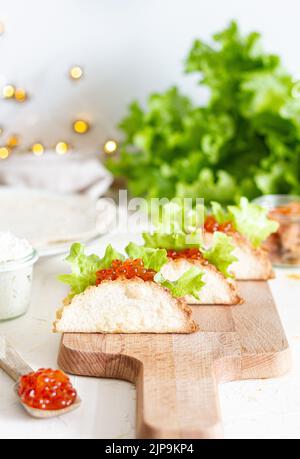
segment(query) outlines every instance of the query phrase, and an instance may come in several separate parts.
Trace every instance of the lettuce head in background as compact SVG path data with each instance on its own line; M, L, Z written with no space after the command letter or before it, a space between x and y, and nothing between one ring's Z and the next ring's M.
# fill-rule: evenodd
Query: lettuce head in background
M119 157L111 158L106 165L117 176L126 177L130 192L134 195L151 197L202 197L209 201L218 201L222 203L233 203L243 195L251 199L261 194L276 193L300 194L300 162L300 99L296 97L299 84L284 68L279 57L262 51L259 33L254 32L243 36L233 21L226 29L214 35L212 44L201 40L195 41L185 62L186 73L195 73L199 75L199 84L209 89L210 97L206 106L198 106L174 87L165 92L150 95L146 109L142 109L138 102L132 102L128 114L119 125L124 135Z

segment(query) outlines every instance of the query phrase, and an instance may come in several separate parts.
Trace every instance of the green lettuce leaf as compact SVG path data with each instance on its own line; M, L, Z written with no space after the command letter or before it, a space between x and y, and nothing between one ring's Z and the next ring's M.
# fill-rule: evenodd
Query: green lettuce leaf
M153 248L162 248L168 250L183 250L187 248L198 248L202 246L203 242L202 234L199 230L198 232L188 233L174 233L170 234L157 232L151 233L143 233L143 237L144 241L146 247Z
M123 261L125 260L125 256L118 252L109 244L106 249L105 253L102 259L100 259L100 268L98 269L106 269L110 268L113 261L115 260L119 260Z
M228 213L224 207L219 203L214 201L212 201L211 204L211 212L212 214L215 218L217 222L221 224L230 220L230 217Z
M231 22L227 27L216 34L210 40L196 39L185 61L186 73L193 73L201 86L209 95L204 105L184 95L179 89L172 87L163 92L150 95L145 104L134 101L120 125L123 135L118 154L107 157L107 167L118 177L126 178L130 192L135 195L149 198L202 197L208 202L217 200L223 204L235 204L242 195L251 200L262 194L300 194L299 166L300 152L300 122L299 81L286 71L278 55L272 54L263 49L260 34L254 31L247 34L241 32L236 22Z
M176 233L191 233L197 230L204 223L205 213L205 205L197 203L193 208L193 204L192 200L186 200L179 198L175 198L170 202L161 206L157 202L157 206L151 205L151 223L155 226L156 232L169 234Z
M116 251L110 244L107 248L103 258L101 258L94 254L90 255L85 255L85 246L79 243L74 243L71 247L69 256L65 260L70 264L72 272L73 273L61 275L57 278L62 282L69 285L71 287L70 298L85 291L90 286L96 285L96 273L100 270L109 268L114 260L119 259L124 261L124 256Z
M231 241L231 238L224 233L219 232L215 232L213 236L213 243L210 249L203 251L203 255L205 259L215 266L221 272L227 277L232 277L228 270L229 266L238 259L233 255L234 247Z
M268 210L256 204L249 202L247 198L242 197L238 206L228 206L228 208L236 229L242 234L249 239L254 247L259 247L261 244L267 237L278 229L278 223L268 218Z
M142 259L144 263L145 269L151 269L157 272L159 272L161 269L168 261L167 253L165 249L151 248L140 246L136 244L131 242L126 248L125 250L129 257L135 259Z
M235 179L230 172L221 169L214 173L214 171L210 168L206 167L202 168L195 180L191 183L182 182L180 175L176 186L176 195L182 198L194 198L199 197L203 198L208 202L215 200L225 203L232 201L233 197L235 197L238 192L238 187Z
M171 282L165 279L161 273L158 273L155 277L155 281L170 290L173 296L178 297L183 297L186 295L190 295L199 300L199 295L198 295L205 283L202 279L204 272L198 267L194 266L186 272L176 281Z

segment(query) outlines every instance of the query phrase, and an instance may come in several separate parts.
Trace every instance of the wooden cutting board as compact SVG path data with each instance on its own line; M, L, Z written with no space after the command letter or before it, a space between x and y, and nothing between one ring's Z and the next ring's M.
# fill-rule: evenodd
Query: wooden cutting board
M193 306L194 318L200 327L200 332L188 335L171 334L159 335L152 334L114 335L88 334L65 334L62 339L58 362L60 367L68 373L79 375L122 379L135 383L137 390L137 438L186 438L222 438L222 425L218 397L218 384L229 381L258 378L273 378L284 374L290 369L291 363L289 347L268 284L264 282L239 282L241 295L246 299L244 304L236 306Z

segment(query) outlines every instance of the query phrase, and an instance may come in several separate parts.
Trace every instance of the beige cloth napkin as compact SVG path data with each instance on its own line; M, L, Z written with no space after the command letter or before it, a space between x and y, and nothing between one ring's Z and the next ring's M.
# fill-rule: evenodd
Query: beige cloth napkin
M14 154L7 159L0 162L0 185L35 188L64 193L85 193L93 198L97 198L106 192L112 182L112 176L102 165L98 156L78 153L70 153L63 156L59 156L55 153L51 152L45 152L43 156L39 157L24 153L22 154Z

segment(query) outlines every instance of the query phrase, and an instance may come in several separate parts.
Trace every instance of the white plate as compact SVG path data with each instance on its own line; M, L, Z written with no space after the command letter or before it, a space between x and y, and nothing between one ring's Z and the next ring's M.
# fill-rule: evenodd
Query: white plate
M26 238L38 251L41 257L67 252L71 243L76 241L87 242L103 234L107 233L111 226L114 213L114 206L107 200L94 201L88 197L79 195L64 195L40 191L40 190L0 187L0 231L10 231L19 237Z

